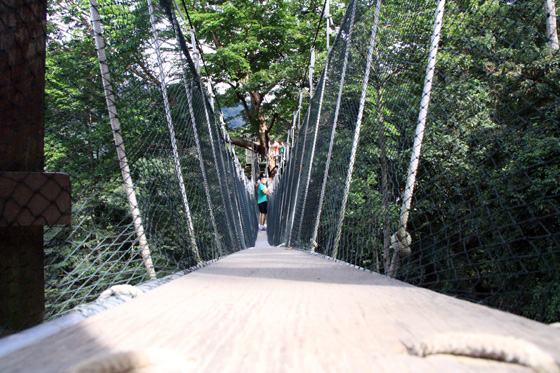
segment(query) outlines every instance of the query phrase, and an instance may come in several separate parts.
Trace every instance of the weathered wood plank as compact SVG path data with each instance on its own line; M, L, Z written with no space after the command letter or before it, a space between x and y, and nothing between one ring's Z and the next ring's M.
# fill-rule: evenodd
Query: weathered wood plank
M444 356L421 358L409 356L402 342L414 342L431 335L443 332L466 332L518 336L536 344L560 361L560 330L523 318L421 289L386 277L362 271L298 251L263 247L242 251L84 321L36 344L7 356L0 363L3 372L60 372L98 353L155 348L162 348L178 352L193 371L250 372L368 371L405 372L491 371L526 372L531 371L518 365L475 359Z
M0 172L0 227L25 226L65 225L71 223L71 189L69 175L60 173L16 172Z

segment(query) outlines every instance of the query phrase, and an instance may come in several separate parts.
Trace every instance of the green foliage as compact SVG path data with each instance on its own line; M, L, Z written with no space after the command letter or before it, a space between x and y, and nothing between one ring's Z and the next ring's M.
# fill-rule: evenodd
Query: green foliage
M306 81L306 73L309 60L309 52L321 10L322 4L305 0L255 2L244 0L210 2L200 1L186 1L187 6L199 38L213 48L213 52L204 54L206 64L203 74L210 76L215 83L223 84L226 88L226 92L219 96L220 104L225 107L236 106L246 101L250 110L244 114L250 125L249 137L257 136L261 117L269 121L275 113L286 121L291 122L292 113L297 110L298 98L298 88L302 88ZM286 125L276 125L272 130L271 137L285 136L288 129ZM333 17L336 23L342 15L342 4L335 4L332 8ZM317 42L317 51L325 50L324 31L319 34ZM318 59L324 59L324 52Z

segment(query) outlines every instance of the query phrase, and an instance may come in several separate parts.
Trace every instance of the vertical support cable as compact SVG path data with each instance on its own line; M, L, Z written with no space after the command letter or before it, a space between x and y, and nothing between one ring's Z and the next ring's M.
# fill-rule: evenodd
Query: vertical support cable
M333 120L330 140L328 153L325 168L319 202L318 205L318 210L312 235L311 242L312 247L311 251L315 252L317 245L316 241L318 233L322 211L322 207L324 200L329 172L330 163L333 149L337 122L340 108L344 85L348 59L351 45L356 6L356 1L354 1L350 19L350 23L346 45L344 60L339 86L338 96ZM374 24L378 22L380 4L381 0L378 0L376 7Z
M247 238L243 229L242 212L242 202L238 198L240 197L236 195L234 199L235 208L239 219L235 222L237 227L240 229L240 238L243 242L247 242L246 240ZM224 119L223 112L220 112L219 117L223 135L224 145L231 140L227 131L225 127L225 123ZM245 177L243 169L238 159L234 157L233 162L238 174L239 179L243 181ZM226 160L222 151L220 154L224 168L225 168L226 164ZM226 181L226 187L229 196L230 190L228 185Z
M194 91L195 79L200 84L200 80L197 74L198 72L198 62L194 63L196 70L191 80L187 81L188 74L188 63L184 61L183 55L181 55L180 62L184 69L182 70L184 87L186 93L190 117L198 155L200 169L203 177L203 181L209 212L214 237L219 254L219 255L223 255L222 247L218 232L213 209L213 205L211 200L207 177L205 168L200 140L198 136L196 118L194 114L192 92ZM191 28L191 42L193 46L193 53L198 53L196 46L196 39L194 35L194 29ZM179 30L175 30L175 34L178 44L181 45L181 40L179 40ZM203 89L201 84L198 85L201 95ZM183 17L180 11L179 14ZM198 54L195 55L198 59Z
M197 46L194 27L193 29L191 26L190 30L191 42L193 53L194 58L193 58L196 70L199 74L200 70L200 56L197 47Z
M223 255L222 245L218 235L217 226L215 220L208 182L200 142L197 131L197 122L194 114L192 93L194 84L194 80L190 82L190 87L186 80L186 75L184 81L190 117L198 154L200 168L203 178L203 182L212 226L217 247L220 255Z
M161 89L164 103L164 107L172 148L176 176L178 180L179 186L187 221L187 227L189 234L190 243L197 262L201 262L200 256L195 237L194 227L193 225L183 177L181 164L180 162L176 139L167 92L165 80L165 74L163 68L163 60L161 56L160 41L155 22L155 17L151 0L147 1L153 37L155 45L158 64Z
M215 95L213 89L212 83L210 79L208 77L208 81L206 82L209 99L209 103L211 108L214 113L215 111Z
M330 46L330 25L331 21L330 8L330 4L329 0L326 0L325 9L325 14L324 16L326 20L326 45L327 51L329 50Z
M297 129L301 128L301 112L303 108L302 105L303 97L303 93L301 89L300 88L299 93L298 109L297 111L298 115L297 122L297 127L294 128ZM292 133L292 144L294 144L295 138L295 129Z
M295 152L291 152L294 148L295 144L295 135L296 129L300 128L302 106L303 94L302 89L299 89L298 108L294 116L291 132L291 141L289 141L289 146L286 147L289 152L291 158ZM286 227L290 226L290 230L288 232L288 240L285 242L288 243L291 241L291 233L293 226L293 219L295 212L295 202L291 200L288 202L288 195L285 198L286 209L288 216L288 222L286 223ZM294 158L290 160L291 168L289 168L290 172L290 178L285 182L287 183L291 181L296 173L295 168L296 164L296 159ZM297 201L297 194L299 190L299 176L296 191L295 198ZM304 134L304 142L305 144L306 134ZM286 233L284 229L283 236L284 238ZM300 171L302 167L302 163L300 163ZM290 202L294 204L290 205Z
M200 55L194 27L190 27L190 31L191 43L193 51L195 68L197 72L200 72ZM214 144L210 119L206 105L204 105L204 109L210 138L214 163L219 170L219 164L217 160L216 151ZM209 103L213 114L215 110L215 97L212 82L209 77L206 83L207 93L208 91ZM222 133L226 145L228 135L225 129L223 113L220 113L220 117ZM223 181L218 173L218 182L220 186L220 190L222 191L222 199L224 206L226 206L223 185ZM222 152L220 152L220 156L223 172L226 172L226 165ZM184 20L184 16L180 10L176 0L174 0L175 6L181 18ZM235 236L231 230L232 226L228 223L228 230L233 243L233 241ZM227 194L229 197L229 188L227 182L225 182ZM242 228L240 233L243 234ZM219 136L219 132L215 135ZM241 223L239 222L236 227Z
M150 279L156 279L156 274L151 257L150 251L145 234L142 220L131 176L123 139L122 137L120 123L118 118L115 99L107 61L106 50L106 45L103 36L103 31L101 25L101 18L98 9L97 0L89 0L89 4L97 52L106 102L115 144L126 194L140 248L140 253L147 272Z
M224 182L222 177L220 177L220 169L217 156L216 151L215 145L213 139L213 133L210 118L207 107L205 103L203 103L205 116L212 152L214 163L217 169L218 177L218 182L221 192L221 196L222 202L224 207L228 206L229 201L229 211L233 210L233 205L231 205L231 200L226 201L224 194L227 194L229 197L229 189L226 182L226 186L224 189ZM228 224L228 230L232 243L235 241L235 235L230 224ZM222 172L225 173L225 165L223 157L221 157L222 164L223 168ZM238 225L239 221L234 221L232 222L235 226L237 232L238 230Z
M545 4L546 20L546 28L547 44L550 50L555 50L559 49L559 42L557 30L557 22L555 0L544 0Z
M410 248L411 238L406 230L406 226L408 221L416 177L421 151L426 122L437 55L443 19L445 4L445 0L439 0L436 10L433 31L431 39L429 54L419 112L414 142L410 161L408 174L402 203L398 230L392 239L395 251L389 272L389 276L394 276L398 268L398 257L410 254Z
M351 181L360 135L360 133L368 86L372 62L378 23L378 15L380 4L379 0L376 7L376 16L372 28L366 66L359 107L356 122L356 126L349 163L349 166L346 179L343 199L337 225L336 237L333 247L333 252L332 257L336 258L338 254L338 248L340 243L342 227L347 204Z
M294 196L293 205L290 220L290 226L288 239L287 243L292 245L292 234L295 216L295 212L297 204L300 184L301 178L300 176L303 165L304 153L307 137L307 129L309 118L309 112L306 116L306 122L304 125L305 129L304 130L304 136L303 143L301 149L301 157L299 167L300 169L294 170L295 176L297 179L296 186L296 190Z
M252 138L252 163L253 161L252 168L252 172L253 172L252 176L252 180L253 184L257 183L257 179L260 171L258 155L256 153L255 138Z
M302 210L299 221L298 228L298 241L300 240L302 224L303 223L305 210L311 175L313 167L313 163L318 133L319 124L320 120L324 94L325 88L328 78L327 73L329 66L331 54L329 54L323 72L320 94L319 101L319 105L316 120L313 139L309 165L308 171L302 204Z
M309 86L310 98L312 98L313 94L313 75L315 64L315 48L313 45L311 48L310 64L309 69Z

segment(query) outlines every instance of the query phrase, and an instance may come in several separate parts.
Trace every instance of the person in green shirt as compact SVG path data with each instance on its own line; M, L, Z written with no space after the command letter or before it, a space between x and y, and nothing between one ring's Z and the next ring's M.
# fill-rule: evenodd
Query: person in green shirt
M261 182L258 187L258 204L260 213L259 226L259 230L264 231L265 229L265 224L266 220L267 210L268 195L270 191L270 187L267 186L267 180L266 176L262 175L261 178Z

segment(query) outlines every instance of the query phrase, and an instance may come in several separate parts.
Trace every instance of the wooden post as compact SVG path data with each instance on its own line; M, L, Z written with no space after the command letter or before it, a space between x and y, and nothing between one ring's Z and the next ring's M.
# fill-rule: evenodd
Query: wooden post
M0 174L6 171L15 172L42 172L44 167L44 105L46 10L47 0L2 0L0 6ZM20 225L15 223L0 229L0 336L30 327L42 321L44 316L44 272L43 227L39 225ZM10 196L0 196L4 201Z

